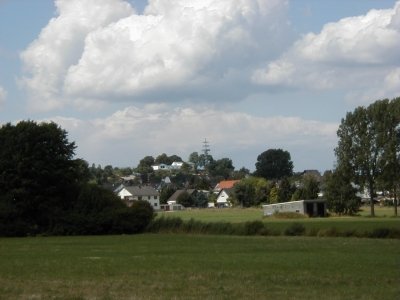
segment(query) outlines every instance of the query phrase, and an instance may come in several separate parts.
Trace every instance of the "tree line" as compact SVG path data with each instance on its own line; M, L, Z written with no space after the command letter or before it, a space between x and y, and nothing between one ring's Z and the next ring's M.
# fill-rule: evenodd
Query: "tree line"
M90 182L90 174L87 162L80 159L74 159L76 146L74 142L68 142L67 132L54 123L38 123L31 121L23 121L15 125L9 123L0 127L0 236L20 236L44 234L70 235L79 234L96 234L133 233L142 231L151 220L154 214L152 207L145 201L136 202L132 207L126 207L115 194Z
M357 206L358 200L355 192L362 190L368 191L370 204L371 216L375 215L374 208L378 190L393 199L394 212L397 217L397 205L400 180L400 98L395 98L391 100L385 99L376 101L366 107L362 106L358 107L352 112L348 112L346 117L342 119L337 133L339 140L335 153L337 160L336 167L329 180L326 191L326 197L332 208L339 212L346 213L353 211Z

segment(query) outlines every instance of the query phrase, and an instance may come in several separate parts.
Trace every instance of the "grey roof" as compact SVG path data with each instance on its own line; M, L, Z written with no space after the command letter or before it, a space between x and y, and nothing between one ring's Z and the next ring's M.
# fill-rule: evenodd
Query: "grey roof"
M132 195L133 196L158 196L159 194L156 189L150 186L125 186L125 189L129 191Z
M175 190L174 194L172 194L168 200L169 201L176 201L180 195L184 193L185 192L189 194L190 195L191 195L197 190L193 189L181 189L176 191Z

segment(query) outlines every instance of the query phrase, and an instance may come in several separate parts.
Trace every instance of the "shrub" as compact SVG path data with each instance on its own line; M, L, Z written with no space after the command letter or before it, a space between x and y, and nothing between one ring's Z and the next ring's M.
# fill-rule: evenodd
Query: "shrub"
M162 216L164 217L153 219L155 220L151 221L147 227L147 231L152 232L157 232L176 231L181 230L181 227L183 222L181 218L175 217L166 217Z
M288 236L299 236L304 235L305 231L305 228L303 224L297 223L292 223L289 227L285 229L284 234Z
M369 235L369 237L374 238L387 238L391 234L391 230L387 228L375 228Z
M330 227L332 228L324 229L320 229L318 232L318 237L336 237L340 235L339 231L334 227Z
M152 206L146 201L134 201L131 207L116 210L113 216L112 229L111 228L112 233L122 233L126 234L139 233L144 231L152 220L154 216L154 212Z
M260 221L250 221L252 222L248 222L244 223L244 235L255 235L259 234L263 231L264 227L264 223Z

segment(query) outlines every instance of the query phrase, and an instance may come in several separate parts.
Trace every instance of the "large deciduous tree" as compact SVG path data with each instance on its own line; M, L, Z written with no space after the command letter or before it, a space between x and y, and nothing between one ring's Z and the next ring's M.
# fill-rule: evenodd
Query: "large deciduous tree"
M54 123L44 123L38 124L32 121L22 121L16 125L6 124L0 127L0 198L1 205L7 207L13 218L26 226L25 231L32 234L44 231L54 227L72 205L72 201L79 192L79 184L88 179L87 164L81 160L74 160L75 144L67 140L67 133Z
M234 170L234 167L231 159L227 158L223 158L221 159L215 160L210 163L208 167L209 173L210 175L215 177L219 177L222 179L226 179L230 178Z
M391 187L395 186L394 182L399 179L398 166L399 142L396 136L398 135L399 117L396 113L399 98L390 101L388 100L380 100L375 102L367 107L358 107L353 112L349 112L342 121L337 133L339 139L338 146L335 150L339 170L348 178L356 183L362 188L367 188L370 198L371 216L375 216L374 207L374 198L376 193L377 183L382 180L386 182L392 181ZM394 178L390 181L388 178Z
M386 111L386 115L382 122L383 123L381 143L384 150L380 163L380 167L382 170L382 174L379 180L383 189L387 189L393 198L394 210L395 217L398 215L397 209L398 195L400 180L400 98L396 98L389 102L385 99Z
M263 203L267 203L269 194L272 187L269 185L268 181L263 178L253 177L248 177L235 184L233 188L233 200L234 204L243 207L257 206Z
M268 180L278 180L284 177L288 177L292 175L293 171L293 163L291 159L290 153L281 149L269 149L258 156L256 164L256 168L255 175L264 178Z

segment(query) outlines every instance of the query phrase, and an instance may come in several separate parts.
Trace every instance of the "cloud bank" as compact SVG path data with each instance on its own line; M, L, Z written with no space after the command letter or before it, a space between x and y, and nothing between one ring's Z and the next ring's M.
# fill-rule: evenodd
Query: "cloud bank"
M266 68L259 68L253 73L252 80L260 85L316 89L342 89L346 91L349 100L363 103L385 97L394 97L400 93L400 2L397 2L393 9L379 10L371 10L365 15L354 17L345 18L335 23L326 24L318 34L308 33L300 39L278 59L268 62Z
M331 152L336 143L336 132L338 124L305 120L300 118L278 116L273 118L255 117L248 114L235 112L229 113L211 108L182 108L167 111L163 105L149 105L143 108L132 106L116 112L108 117L84 121L79 119L58 117L52 119L70 132L72 139L79 140L78 155L89 157L95 162L103 161L115 164L113 160L117 157L124 162L126 166L136 166L139 160L147 155L157 155L164 153L181 155L183 159L187 159L190 153L196 151L201 152L202 141L206 138L211 142L212 154L215 158L230 157L235 154L234 164L238 169L242 166L253 167L256 161L257 155L269 148L284 148L293 153L301 149L313 149L324 152ZM330 167L333 160L326 163L322 162L322 158L313 157L308 167ZM307 168L307 165L295 165L296 168Z

